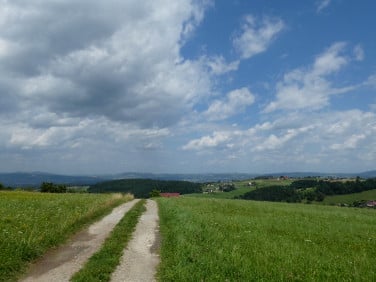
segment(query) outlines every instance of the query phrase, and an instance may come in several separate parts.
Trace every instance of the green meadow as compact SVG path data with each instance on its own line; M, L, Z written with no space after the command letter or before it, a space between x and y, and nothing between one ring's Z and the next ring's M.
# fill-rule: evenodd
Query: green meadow
M363 191L364 192L341 195L326 196L322 203L325 204L329 205L342 204L346 204L350 205L357 201L359 201L376 200L376 189L373 190Z
M76 231L91 222L109 212L116 206L123 202L130 200L132 196L123 196L120 194L95 194L54 194L30 192L0 192L0 277L0 281L14 281L21 272L26 268L28 263L41 255L48 249L61 243Z
M158 281L376 281L376 213L376 209L345 208L326 205L284 203L210 198L210 194L200 194L202 197L156 198L159 206L161 240L160 261L157 276ZM49 249L63 242L78 230L109 212L113 207L131 199L130 195L112 194L56 194L29 192L0 192L0 281L15 281L26 268L28 263L39 257ZM93 256L83 270L74 277L78 281L101 281L108 280L112 271L116 265L120 254L131 234L143 209L143 202L141 201L121 221L98 253ZM361 193L338 196L328 196L326 200L332 199L341 202L360 199L374 197L375 189ZM255 188L239 182L235 190L228 192L212 193L213 197L235 196ZM263 187L267 182L260 181L257 187Z
M161 262L158 274L159 281L375 281L376 277L376 210L334 207L330 206L263 202L186 197L175 199L158 198L160 214L161 246Z

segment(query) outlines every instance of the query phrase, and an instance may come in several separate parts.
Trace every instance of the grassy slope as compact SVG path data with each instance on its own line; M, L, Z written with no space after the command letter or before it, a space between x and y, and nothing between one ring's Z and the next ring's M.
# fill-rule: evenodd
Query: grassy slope
M160 281L374 281L376 277L376 258L374 254L376 247L376 211L363 209L346 209L335 207L311 205L206 199L184 197L177 199L159 199L160 219L160 227L162 235L161 262L158 275Z
M351 204L356 201L365 200L376 200L376 189L372 190L366 191L359 193L357 193L342 195L326 196L323 202L321 203L328 204L336 204L338 203Z
M84 225L102 216L110 211L115 206L132 198L130 196L112 195L67 194L54 194L23 192L0 192L0 277L0 281L13 281L21 271L25 269L27 263L41 255L48 249L66 240L71 234L79 229Z
M194 197L212 198L225 199L233 199L242 195L257 188L260 188L273 185L287 185L291 184L292 180L284 180L282 181L274 179L269 179L265 180L252 180L238 181L234 182L236 189L232 191L228 192L206 193L208 194L199 193L189 194L185 196ZM253 184L252 186L248 186L249 181L250 182L254 183Z

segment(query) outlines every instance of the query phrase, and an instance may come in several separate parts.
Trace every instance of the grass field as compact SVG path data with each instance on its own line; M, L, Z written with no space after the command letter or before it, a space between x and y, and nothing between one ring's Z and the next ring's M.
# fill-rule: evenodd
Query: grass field
M189 197L183 197L176 199L158 199L160 214L160 228L162 237L161 254L161 263L158 274L159 281L376 281L376 257L373 253L376 249L376 211L363 209L347 209L336 207L312 205L208 199Z
M359 193L348 194L342 195L326 196L323 202L321 203L329 205L340 204L349 204L349 205L355 202L355 201L368 200L376 200L376 189L372 190L366 191Z
M131 199L131 196L111 195L67 194L54 194L23 192L0 192L0 277L0 281L14 281L19 274L23 271L29 262L41 255L48 249L64 241L73 233L86 224L102 216L110 211L114 206Z

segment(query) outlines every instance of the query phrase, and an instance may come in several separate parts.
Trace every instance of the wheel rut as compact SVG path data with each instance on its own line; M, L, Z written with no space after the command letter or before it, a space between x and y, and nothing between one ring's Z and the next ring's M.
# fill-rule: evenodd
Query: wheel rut
M122 218L139 200L136 199L121 205L113 209L111 213L92 225L88 228L76 234L63 245L46 253L43 257L32 264L26 276L19 281L21 282L49 282L53 281L58 282L69 281L72 275L81 269L86 262L94 253L98 251L105 240L116 225Z
M121 261L119 265L112 275L111 282L115 282L156 281L155 278L156 269L159 263L159 255L158 253L160 241L159 232L159 228L158 207L156 202L152 200L147 200L146 205L146 210L140 219L133 234L133 237L124 251Z

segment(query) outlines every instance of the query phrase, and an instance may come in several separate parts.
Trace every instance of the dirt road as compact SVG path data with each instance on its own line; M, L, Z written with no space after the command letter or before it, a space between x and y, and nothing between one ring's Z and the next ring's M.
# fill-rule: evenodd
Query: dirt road
M124 252L120 264L112 275L112 282L124 282L128 281L133 282L139 282L143 281L147 282L151 281L155 281L155 274L156 268L159 262L159 256L157 252L159 245L158 212L157 202L148 199L146 206L147 210L141 217L132 238Z
M138 200L134 200L118 207L113 210L112 213L92 225L87 229L80 232L74 236L64 245L47 253L44 257L31 266L29 273L20 281L25 282L52 282L50 281L58 282L69 281L70 277L81 268L84 264L100 247L111 231L124 215Z

